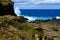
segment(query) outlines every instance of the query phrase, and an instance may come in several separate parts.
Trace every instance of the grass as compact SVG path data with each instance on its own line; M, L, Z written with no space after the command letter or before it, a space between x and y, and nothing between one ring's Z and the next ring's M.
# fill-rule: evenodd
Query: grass
M37 31L32 24L25 22L22 23L14 20L15 19L11 19L8 17L0 16L0 20L2 20L1 23L2 21L2 26L0 23L0 28L1 26L0 30L1 34L0 32L0 40L6 40L4 39L9 40L9 39L12 40L23 40L21 39L26 40L35 40L35 35L38 34L39 36L43 36L43 32ZM4 24L5 27L3 27ZM1 35L2 35L2 36L1 37ZM5 36L4 37L4 35L5 35Z

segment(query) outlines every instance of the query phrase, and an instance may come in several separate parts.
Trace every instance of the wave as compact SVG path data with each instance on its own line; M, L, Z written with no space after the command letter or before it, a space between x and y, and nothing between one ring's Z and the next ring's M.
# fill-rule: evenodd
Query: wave
M50 16L40 16L38 17L38 15L41 15L41 14L38 14L37 16L28 16L28 15L24 15L22 12L18 7L14 8L14 10L17 16L24 16L24 17L29 19L28 21L33 21L37 19L37 20L47 20L47 19L52 19L52 18L56 17L58 20L60 17L57 16L57 17L56 16L52 16L50 15ZM29 14L30 15L31 13L30 13L28 11L26 13L24 12L25 14ZM44 13L48 11L44 10ZM36 11L38 11L40 12L39 10L36 10ZM32 11L29 11L32 12L33 10ZM45 15L47 15L46 13ZM54 11L55 12L56 10ZM51 11L50 12L52 13ZM35 10L34 10L35 11ZM42 11L43 12L43 11ZM36 14L35 14L36 15ZM55 14L54 15L55 15Z

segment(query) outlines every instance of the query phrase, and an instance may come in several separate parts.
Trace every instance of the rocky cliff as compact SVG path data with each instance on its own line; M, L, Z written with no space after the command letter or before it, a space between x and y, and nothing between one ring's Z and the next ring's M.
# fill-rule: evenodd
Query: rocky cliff
M11 15L16 16L15 12L14 14L14 8L13 10L14 4L11 0L0 0L0 16L7 15Z

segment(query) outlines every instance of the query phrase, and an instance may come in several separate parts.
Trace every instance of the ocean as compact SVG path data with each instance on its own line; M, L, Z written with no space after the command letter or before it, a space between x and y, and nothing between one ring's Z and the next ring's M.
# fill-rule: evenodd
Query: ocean
M60 16L60 9L20 9L21 12L21 15L27 16L26 18L32 19L31 20L34 19L35 20L35 19L44 19L44 20L49 18L53 18L53 17ZM34 18L36 18L34 19ZM29 17L30 17L30 18Z
M33 16L40 17L51 17L60 16L60 9L21 9L21 13L23 13L21 15Z

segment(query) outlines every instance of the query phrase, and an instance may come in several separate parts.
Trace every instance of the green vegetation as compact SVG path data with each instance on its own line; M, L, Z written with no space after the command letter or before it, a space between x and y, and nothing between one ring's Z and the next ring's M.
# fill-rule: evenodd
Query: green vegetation
M14 24L14 21L10 20L6 17L3 18L4 23L10 25Z
M47 33L50 33L51 31L51 30L55 32L55 31L59 33L59 29L58 29L60 26L59 24L60 20L56 20L55 18L55 20L45 21L40 21L36 22L38 21L32 23L31 21L30 23L25 21L27 20L27 19L26 18L22 17L12 16L6 15L8 16L0 16L0 40L36 40L42 38L45 34L48 35ZM26 19L26 20L23 20L25 19ZM54 33L53 32L53 34L54 34Z
M20 19L17 17L14 19L15 16L9 16L7 17L7 16L0 16L0 21L1 23L0 23L0 31L1 33L0 33L0 38L1 40L5 40L6 39L6 40L35 40L35 36L37 34L41 36L42 35L43 36L42 34L43 34L43 32L41 32L35 29L34 26L32 24L23 21L22 23L21 21L18 21ZM21 18L20 20L22 20ZM11 17L13 17L11 18ZM1 36L1 35L3 35ZM17 18L17 19L16 18ZM16 20L15 19L16 19ZM7 35L7 36L6 35Z
M9 3L13 5L14 4L10 1L12 0L0 0L0 4L1 3L4 5L8 5Z
M7 2L12 0L1 0L0 1L2 2L6 2L7 1Z
M44 35L43 31L40 31L36 30L35 33L42 37Z

